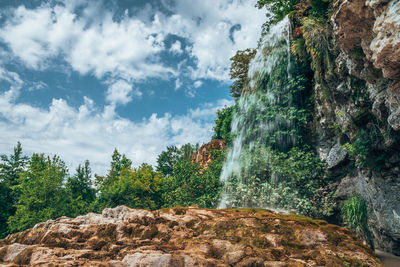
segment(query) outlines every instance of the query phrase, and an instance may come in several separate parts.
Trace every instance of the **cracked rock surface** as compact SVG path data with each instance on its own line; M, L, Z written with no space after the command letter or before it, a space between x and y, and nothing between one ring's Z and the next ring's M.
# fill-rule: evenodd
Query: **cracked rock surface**
M74 218L63 217L38 224L34 228L11 235L0 241L0 266L111 266L115 267L134 266L346 266L346 262L352 266L381 266L371 250L361 242L345 228L328 224L324 221L314 220L301 216L289 214L278 214L265 210L244 209L230 210L210 210L193 207L185 208L181 207L155 211L137 210L121 206L111 209L105 209L101 215L92 213Z

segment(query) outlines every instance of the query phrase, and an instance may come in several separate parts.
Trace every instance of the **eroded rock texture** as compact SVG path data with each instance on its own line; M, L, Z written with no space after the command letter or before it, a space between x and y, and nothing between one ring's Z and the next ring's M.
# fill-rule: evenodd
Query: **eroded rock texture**
M347 229L328 224L324 221L315 221L302 216L277 214L267 211L243 210L207 210L193 207L154 211L136 210L122 206L112 209L105 209L102 214L90 214L71 219L64 217L36 225L33 229L14 234L0 241L0 266L111 266L115 267L132 266L287 266L381 266L370 249L357 240Z
M336 195L343 200L355 194L360 195L367 200L369 209L369 225L373 233L375 246L400 256L400 105L400 0L336 0L333 4L333 13L331 20L335 50L335 75L324 80L326 86L317 83L315 87L317 118L316 132L319 139L318 146L321 158L328 160L331 175L337 179L337 188ZM338 148L346 144L352 144L356 155L351 162L338 161L345 158L343 152Z
M339 64L343 62L347 69L348 73L365 81L370 93L369 97L374 106L373 112L379 117L384 120L396 131L400 130L400 0L350 0L340 0L335 2L334 7L335 12L332 18L334 25L335 40L342 53Z
M226 145L224 140L222 139L214 139L208 143L201 146L199 150L195 152L192 156L192 163L201 163L199 164L203 167L201 168L207 168L209 163L212 161L211 155L211 151L214 150L224 150L226 149Z

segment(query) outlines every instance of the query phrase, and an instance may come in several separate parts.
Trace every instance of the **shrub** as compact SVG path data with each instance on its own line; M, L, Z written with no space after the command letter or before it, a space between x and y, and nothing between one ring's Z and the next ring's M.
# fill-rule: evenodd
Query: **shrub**
M341 209L341 214L344 221L347 226L351 230L357 235L364 238L364 239L369 240L371 235L370 231L368 227L368 215L366 201L359 196L355 195L345 201Z

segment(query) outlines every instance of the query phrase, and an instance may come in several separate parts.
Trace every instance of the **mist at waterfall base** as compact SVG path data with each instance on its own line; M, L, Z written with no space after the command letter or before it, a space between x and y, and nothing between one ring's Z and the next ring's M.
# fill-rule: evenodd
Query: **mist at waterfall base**
M237 208L241 207L254 208L265 208L279 210L285 210L290 206L283 203L281 193L293 189L287 188L281 181L286 178L281 176L271 168L272 160L271 151L286 153L301 142L300 138L302 130L298 118L305 114L303 92L305 79L296 73L296 63L290 51L291 21L287 17L272 27L269 32L263 37L254 59L250 63L248 75L249 84L240 98L232 122L232 134L234 138L222 170L221 177L224 187L219 208Z

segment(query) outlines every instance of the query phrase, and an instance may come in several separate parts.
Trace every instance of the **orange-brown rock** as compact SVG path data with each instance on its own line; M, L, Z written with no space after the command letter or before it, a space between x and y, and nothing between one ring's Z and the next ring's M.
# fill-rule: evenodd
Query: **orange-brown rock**
M226 149L226 145L224 140L222 139L215 139L210 142L201 146L199 150L195 152L192 156L192 163L201 163L199 164L203 167L201 168L207 168L208 165L212 160L210 151L215 150L224 150Z
M324 221L312 220L303 216L278 214L265 210L242 209L234 210L210 210L193 207L185 208L175 208L155 211L137 210L120 206L113 209L105 209L102 214L90 214L73 218L64 217L38 224L32 229L11 235L0 241L0 266L111 266L115 267L132 266L282 266L381 266L371 250L363 244L345 228L328 224Z

